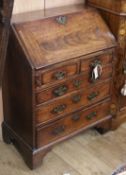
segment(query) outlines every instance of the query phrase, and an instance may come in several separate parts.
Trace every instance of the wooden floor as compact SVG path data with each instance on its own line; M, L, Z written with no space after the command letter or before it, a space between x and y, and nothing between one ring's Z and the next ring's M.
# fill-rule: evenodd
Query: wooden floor
M123 124L119 129L113 132L110 132L102 136L94 130L89 130L54 147L53 149L45 158L42 165L37 169L33 171L29 170L25 164L22 158L13 145L7 145L3 143L1 135L0 138L0 175L63 175L68 172L71 175L111 175L114 169L115 169L121 165L126 163L126 124Z
M20 155L12 145L7 145L3 143L0 137L0 175L64 175L64 173L68 173L71 175L111 175L114 169L126 163L126 124L124 124L115 132L110 132L103 136L99 135L95 130L89 130L77 136L58 145L53 148L53 149L45 158L42 165L37 169L33 171L29 170L22 159Z

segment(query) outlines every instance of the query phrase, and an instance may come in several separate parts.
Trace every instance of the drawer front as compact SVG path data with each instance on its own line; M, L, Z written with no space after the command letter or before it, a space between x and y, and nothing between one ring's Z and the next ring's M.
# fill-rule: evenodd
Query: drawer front
M42 72L37 73L39 72L37 72L36 81L36 86L39 87L42 85L46 84L60 81L66 79L66 78L74 75L78 73L79 69L79 63L74 61L71 63L69 63L69 62L63 65L53 66L53 67Z
M100 83L98 86L94 86L93 88L89 88L87 91L86 89L84 90L82 89L80 90L65 96L66 97L56 99L56 100L41 106L36 109L36 123L39 124L43 122L48 122L46 121L52 120L58 118L58 117L63 115L68 114L82 107L84 107L88 105L90 105L94 103L98 102L98 101L108 97L110 94L111 81L107 81L103 83L105 84Z
M110 115L110 103L111 102L107 101L103 103L91 108L86 109L88 110L81 111L77 113L71 114L70 116L66 116L66 117L61 119L57 121L52 124L48 125L48 126L43 128L39 128L37 131L37 147L40 147L50 143L61 138L70 134L71 133L75 132L80 129L98 121Z
M91 86L95 84L93 83L98 83L98 82L103 80L106 79L110 78L112 75L112 66L111 64L107 66L104 66L102 73L99 79L96 81L92 83L91 76L91 74L87 73L85 73L81 75L79 75L71 79L69 79L59 84L44 90L40 92L36 93L36 105L40 104L49 100L57 98L64 95L81 88L85 88L86 90L87 86Z
M112 59L113 59L112 53L108 53L106 54L101 55L91 58L92 59L82 60L81 63L81 70L82 72L87 71L89 71L93 68L98 64L100 64L102 68L106 65L112 63Z

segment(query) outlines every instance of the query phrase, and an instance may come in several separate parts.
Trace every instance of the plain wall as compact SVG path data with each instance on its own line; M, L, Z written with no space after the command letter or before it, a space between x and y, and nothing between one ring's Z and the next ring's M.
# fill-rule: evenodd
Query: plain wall
M24 0L15 0L13 13L16 14L14 13L19 13L24 12L41 9L44 9L44 7L46 8L50 8L62 6L65 6L73 4L77 4L84 3L84 0L26 0L28 1Z

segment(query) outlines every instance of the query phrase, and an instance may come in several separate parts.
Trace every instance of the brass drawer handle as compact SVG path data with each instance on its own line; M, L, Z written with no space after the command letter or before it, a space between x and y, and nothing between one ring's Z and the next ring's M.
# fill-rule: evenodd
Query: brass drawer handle
M99 92L93 92L88 96L88 100L92 100L96 98L99 94Z
M76 114L72 116L72 120L74 121L78 121L80 119L80 115Z
M88 115L86 117L87 120L91 120L98 115L97 114L96 112L93 112Z
M54 108L51 112L53 114L57 114L63 112L66 108L67 106L65 104L61 104L63 105L60 105Z
M75 80L74 79L73 84L75 87L76 88L80 88L81 84L82 84L82 80Z
M60 17L56 17L56 21L60 24L65 25L67 22L67 17L65 16L58 16Z
M64 71L60 71L55 73L54 72L53 78L57 80L61 80L65 78L66 74L66 72Z
M66 85L62 85L64 86L61 86L54 90L53 93L55 96L61 96L65 94L66 92L67 94L68 88Z
M65 126L63 125L61 126L59 126L52 131L52 134L56 136L64 132L65 130Z
M100 60L96 60L92 63L91 64L91 79L93 82L97 80L101 77L102 73L102 65Z
M81 98L81 95L79 94L75 95L72 97L72 99L73 103L77 103L80 102Z

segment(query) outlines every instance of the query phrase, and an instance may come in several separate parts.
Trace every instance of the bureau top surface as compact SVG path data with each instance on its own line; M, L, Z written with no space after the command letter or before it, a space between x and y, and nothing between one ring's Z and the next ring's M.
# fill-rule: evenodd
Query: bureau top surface
M99 14L95 9L83 7L79 12L66 13L58 16L48 17L41 19L27 22L15 23L13 25L13 29L16 33L16 35L22 44L24 49L27 54L27 58L33 66L33 67L37 69L43 67L68 60L72 58L81 57L79 56L85 55L99 51L105 49L110 48L115 46L115 40L105 23Z

